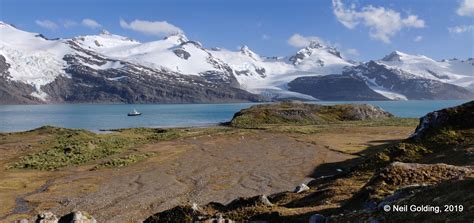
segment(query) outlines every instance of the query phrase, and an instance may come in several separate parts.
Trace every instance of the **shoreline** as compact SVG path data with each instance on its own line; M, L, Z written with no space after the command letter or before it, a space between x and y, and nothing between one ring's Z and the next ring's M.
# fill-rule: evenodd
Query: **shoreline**
M84 129L91 131L97 132L103 129L107 129L139 127L162 128L189 127L196 127L217 125L222 122L227 122L232 118L233 114L241 109L260 104L260 103L234 103L230 104L188 104L162 105L142 104L136 105L137 109L145 114L137 118L129 118L124 116L134 105L128 104L112 105L101 104L79 105L80 106L64 104L58 108L56 105L44 105L40 108L30 108L29 105L19 105L14 108L8 108L0 106L0 115L3 120L0 129L0 133L6 133L28 131L46 125L50 125L67 128ZM433 104L414 101L402 102L398 101L382 102L372 102L373 105L381 107L390 112L400 117L418 118L431 111L453 106L463 103L465 100L448 100L444 101L438 101L438 104ZM343 103L357 103L355 102L333 102L325 101L318 104L329 105ZM359 103L371 103L369 102L356 102Z

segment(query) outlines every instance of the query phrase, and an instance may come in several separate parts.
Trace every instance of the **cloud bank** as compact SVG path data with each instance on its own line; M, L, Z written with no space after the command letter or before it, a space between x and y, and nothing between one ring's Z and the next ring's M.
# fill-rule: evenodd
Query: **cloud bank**
M457 10L456 13L461 16L474 16L474 0L463 0L461 4Z
M54 22L49 20L36 20L35 23L39 26L46 29L53 30L53 31L57 29L58 29L58 25Z
M376 40L379 40L385 43L390 43L392 37L404 28L423 28L425 24L424 20L418 18L418 16L409 14L406 18L401 17L400 13L391 9L387 9L383 7L375 7L371 5L365 6L361 10L357 10L353 4L348 8L343 4L341 0L333 0L333 12L340 23L341 22L346 28L353 29L360 25L368 27L370 37Z
M297 33L295 34L293 34L287 41L288 44L294 47L299 48L305 47L310 45L311 42L318 42L327 45L324 40L316 36L303 36Z
M455 34L459 34L467 32L473 32L474 30L474 25L460 25L462 26L449 27L448 30L450 33Z
M103 26L102 25L96 21L92 19L86 18L82 20L81 24L86 27L93 29L99 28Z
M125 29L128 29L139 32L144 34L158 36L164 36L177 34L182 33L184 32L178 27L165 21L153 21L135 20L129 23L128 24L125 20L121 19L120 22L120 26Z

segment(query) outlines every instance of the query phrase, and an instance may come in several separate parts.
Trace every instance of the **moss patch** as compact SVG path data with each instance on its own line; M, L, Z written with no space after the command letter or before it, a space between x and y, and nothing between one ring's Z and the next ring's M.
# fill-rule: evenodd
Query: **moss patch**
M181 136L181 132L177 129L148 129L144 128L130 129L121 129L109 134L97 134L83 130L78 130L50 127L43 127L32 132L39 134L49 134L49 136L38 144L39 152L34 153L21 157L19 161L10 165L9 168L26 169L53 170L63 167L82 164L95 160L102 159L114 154L120 153L126 150L143 144L165 140L173 139Z

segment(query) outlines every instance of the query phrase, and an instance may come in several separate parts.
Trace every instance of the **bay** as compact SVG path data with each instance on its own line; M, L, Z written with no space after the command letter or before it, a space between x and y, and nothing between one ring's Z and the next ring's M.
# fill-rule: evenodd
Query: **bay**
M140 127L191 127L206 126L228 121L232 118L235 113L242 109L255 105L252 103L235 103L231 104L70 104L26 105L0 105L0 132L12 132L29 130L47 125L69 128L77 128L98 131L102 129L110 129ZM317 103L329 105L329 104L364 103L371 104L382 108L400 117L405 117L418 118L432 111L454 106L467 102L466 100L438 100L436 101L339 101L335 102L327 101ZM144 115L133 117L126 116L131 110L136 109Z

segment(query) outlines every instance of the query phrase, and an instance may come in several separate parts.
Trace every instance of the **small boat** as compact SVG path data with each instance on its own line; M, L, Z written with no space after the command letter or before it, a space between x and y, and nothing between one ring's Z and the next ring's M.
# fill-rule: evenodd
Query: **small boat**
M140 116L141 114L141 113L134 109L134 110L126 115L130 116Z

